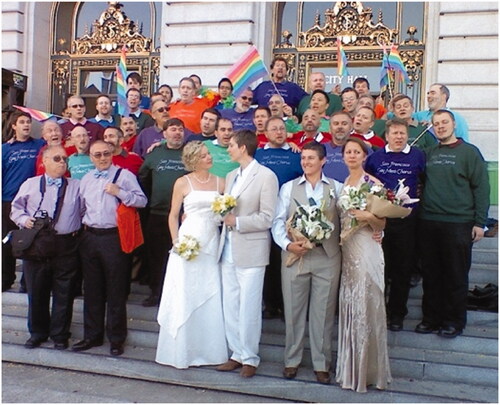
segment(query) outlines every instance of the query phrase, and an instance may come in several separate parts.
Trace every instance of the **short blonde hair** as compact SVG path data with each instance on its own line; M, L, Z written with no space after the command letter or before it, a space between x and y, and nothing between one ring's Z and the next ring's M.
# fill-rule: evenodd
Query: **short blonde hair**
M203 142L199 141L190 141L184 146L182 154L182 161L187 171L194 171L198 162L199 162L202 148L205 146Z

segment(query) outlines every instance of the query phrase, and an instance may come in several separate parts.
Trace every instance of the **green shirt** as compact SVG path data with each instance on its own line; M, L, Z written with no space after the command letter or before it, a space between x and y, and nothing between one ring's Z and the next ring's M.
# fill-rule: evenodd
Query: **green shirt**
M427 220L461 223L472 222L478 226L483 227L486 223L489 204L489 184L486 163L477 147L458 139L456 143L449 145L435 145L425 150L426 158L425 184L420 209L420 217Z
M329 106L326 111L326 116L331 116L334 112L341 111L343 107L342 106L341 98L335 94L329 93ZM311 94L302 98L298 107L296 114L300 122L303 114L309 108L311 99Z
M219 145L216 140L208 140L204 142L209 152L212 157L213 165L209 171L211 173L218 177L225 178L228 173L234 169L239 167L238 163L232 161L228 153L227 148Z
M168 149L166 145L156 148L147 155L145 160L140 169L138 177L142 187L149 200L150 204L151 213L161 215L168 215L171 205L171 200L175 181L187 173L181 158L182 154L182 149Z

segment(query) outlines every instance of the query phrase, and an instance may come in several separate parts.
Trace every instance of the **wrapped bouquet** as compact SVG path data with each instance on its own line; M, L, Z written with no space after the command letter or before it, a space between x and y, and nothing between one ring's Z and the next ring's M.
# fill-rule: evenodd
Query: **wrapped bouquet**
M194 260L199 254L200 248L200 244L198 240L192 236L188 235L183 235L179 240L174 243L173 250L177 254L184 259L188 261Z
M294 242L303 241L306 248L311 249L316 245L329 238L334 230L334 224L325 216L325 205L324 200L320 206L314 205L301 205L295 200L297 207L291 217L287 220L286 227L289 238ZM300 257L292 253L289 253L286 263L287 268L297 261Z

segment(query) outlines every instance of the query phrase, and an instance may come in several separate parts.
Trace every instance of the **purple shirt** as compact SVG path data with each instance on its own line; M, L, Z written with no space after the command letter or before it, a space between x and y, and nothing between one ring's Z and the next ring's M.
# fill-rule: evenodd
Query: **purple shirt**
M158 142L164 139L163 132L157 125L153 125L155 126L145 128L139 133L136 141L133 148L133 152L137 153L140 156L144 159L147 153L147 150L153 143Z
M83 224L96 228L112 228L117 226L116 213L118 202L116 197L105 192L104 188L107 183L111 183L118 168L112 164L109 168L107 177L96 178L94 174L97 170L92 170L83 177L80 184L80 195L84 211ZM117 197L121 200L124 205L138 208L146 206L147 199L138 183L137 178L129 171L123 168L116 183L121 189Z
M12 203L10 218L20 227L24 227L25 223L27 219L33 217L41 200L40 183L41 176L37 176L28 179L22 184ZM59 218L55 226L55 230L60 234L67 234L78 230L81 226L81 201L79 195L79 189L80 181L76 179L67 178L68 182ZM47 176L45 173L46 183L46 189L40 209L47 211L48 215L53 218L57 199L58 187L54 185L48 185L47 180Z
M232 122L233 126L233 131L235 131L243 129L247 129L253 131L256 129L254 123L253 124L254 109L250 108L248 111L240 113L233 109L227 109L221 110L221 117L228 119Z

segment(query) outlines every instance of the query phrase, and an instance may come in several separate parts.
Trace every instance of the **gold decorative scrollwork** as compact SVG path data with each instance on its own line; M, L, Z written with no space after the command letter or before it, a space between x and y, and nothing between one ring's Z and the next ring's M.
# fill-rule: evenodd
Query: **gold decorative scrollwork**
M383 24L383 19L381 11L378 16L378 20L375 25L372 21L372 8L366 8L358 1L337 1L332 9L330 8L325 11L325 25L321 27L319 13L316 17L314 26L306 31L299 33L300 46L306 48L331 47L335 47L337 38L341 39L344 45L355 46L373 46L388 45L394 42L397 36L397 31L389 28Z
M63 94L67 84L68 84L69 73L69 69L70 61L67 59L60 59L58 60L53 60L53 69L52 67L53 81L54 85L57 89L59 95Z
M408 75L412 83L410 86L415 82L419 81L422 69L423 69L424 45L421 41L415 38L415 34L417 33L417 28L414 26L410 26L407 31L409 37L400 45L400 56L407 70Z
M116 53L120 51L121 47L125 44L131 53L151 52L152 40L142 35L139 31L139 27L124 14L121 10L122 4L115 2L109 2L109 6L101 15L99 19L94 21L91 32L85 34L81 37L73 41L72 54L97 54Z

